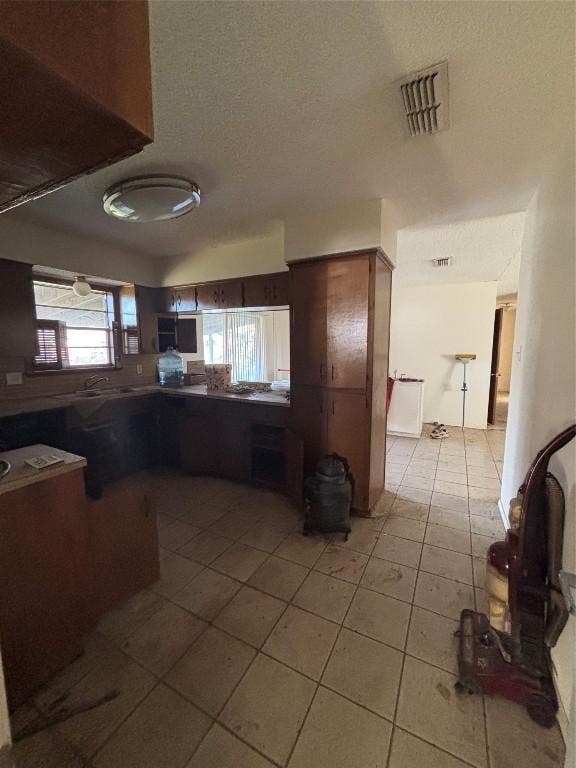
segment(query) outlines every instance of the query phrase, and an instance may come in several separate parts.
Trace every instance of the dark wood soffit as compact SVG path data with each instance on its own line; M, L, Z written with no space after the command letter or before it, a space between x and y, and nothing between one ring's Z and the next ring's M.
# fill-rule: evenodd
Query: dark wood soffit
M388 266L392 270L396 267L381 247L374 247L349 251L332 253L326 254L319 256L293 260L286 262L289 267L302 264L341 258L360 258L369 255L375 255L380 261Z
M161 286L167 290L175 290L198 287L217 284L220 285L224 283L236 283L239 281L255 279L277 279L289 275L288 269L280 272L248 275L220 279L209 281L205 281L182 284L166 286Z

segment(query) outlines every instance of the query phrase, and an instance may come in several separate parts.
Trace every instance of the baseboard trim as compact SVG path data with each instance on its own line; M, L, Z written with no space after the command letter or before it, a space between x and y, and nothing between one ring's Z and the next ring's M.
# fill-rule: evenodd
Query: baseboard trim
M508 529L510 524L508 518L508 513L505 507L501 498L498 499L498 505L502 521L506 530Z
M558 708L557 719L559 726L565 745L568 744L570 725L569 718L562 699L560 693L557 681L557 673L555 667L553 670L552 678L558 701Z

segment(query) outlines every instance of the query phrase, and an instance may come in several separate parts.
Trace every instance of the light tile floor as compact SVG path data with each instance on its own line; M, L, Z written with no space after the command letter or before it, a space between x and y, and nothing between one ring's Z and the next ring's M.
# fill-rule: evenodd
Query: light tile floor
M17 768L256 768L467 768L559 768L563 761L563 744L557 728L547 731L534 725L522 709L504 700L455 694L456 642L453 636L462 607L484 608L483 580L485 548L504 533L497 506L504 432L454 429L445 441L389 439L386 488L377 519L355 519L348 543L340 537L302 537L298 516L283 497L221 480L192 478L166 472L146 478L158 514L162 576L159 582L104 618L84 654L13 717L16 732L47 716L65 714L69 707L90 705L106 694L116 693L113 699L18 741L14 751Z

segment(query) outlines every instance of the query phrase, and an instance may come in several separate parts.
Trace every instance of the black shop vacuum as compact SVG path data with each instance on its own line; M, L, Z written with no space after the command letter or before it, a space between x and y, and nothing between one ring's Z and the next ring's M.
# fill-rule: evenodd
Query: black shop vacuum
M351 530L350 521L350 513L352 498L352 480L346 460L336 454L323 457L317 464L315 474L305 480L304 487L305 506L304 535L312 531L327 532L343 532L346 541Z
M556 477L547 470L550 458L576 436L576 425L572 425L556 436L538 454L532 463L516 497L510 503L509 520L510 526L505 539L490 546L487 557L486 586L490 616L466 609L461 612L459 635L459 679L456 685L457 692L497 694L525 706L531 718L541 726L552 727L559 707L552 679L550 650L556 643L570 615L561 589L560 578L565 507L563 491Z

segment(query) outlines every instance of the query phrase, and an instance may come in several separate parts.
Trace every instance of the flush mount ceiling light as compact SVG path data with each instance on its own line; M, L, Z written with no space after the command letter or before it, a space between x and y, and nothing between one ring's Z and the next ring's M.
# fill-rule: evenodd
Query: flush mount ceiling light
M85 276L77 276L72 286L73 293L79 297L87 297L91 292L91 287L87 280Z
M105 213L120 220L143 223L169 220L186 214L199 206L201 197L200 189L195 183L176 177L151 176L136 178L122 182L107 190L102 200Z

